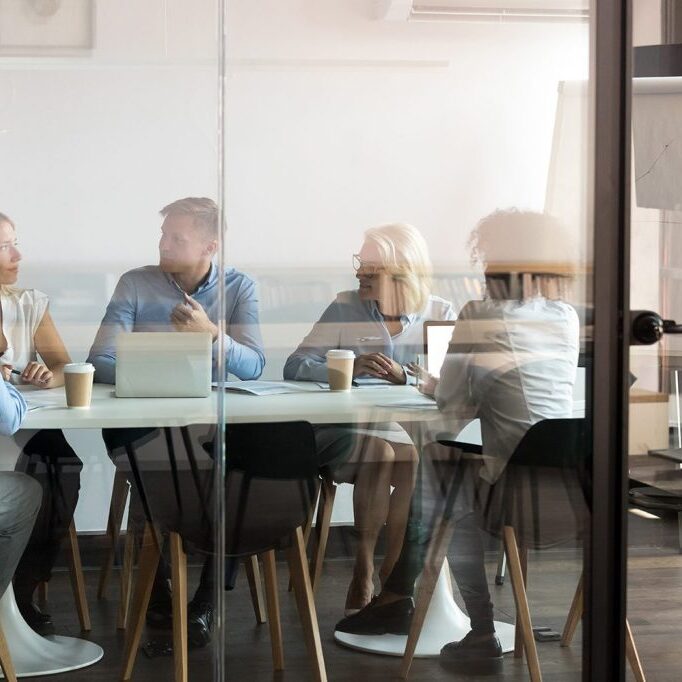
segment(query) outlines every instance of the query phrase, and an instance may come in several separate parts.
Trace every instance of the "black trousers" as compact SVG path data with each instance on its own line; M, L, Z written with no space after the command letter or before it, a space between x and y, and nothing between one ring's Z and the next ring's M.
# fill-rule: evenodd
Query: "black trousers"
M39 430L26 444L14 470L28 474L41 485L43 494L41 506L28 543L15 573L15 587L18 597L29 597L38 582L49 581L63 538L67 535L78 501L80 486L81 461L66 440L60 429Z
M487 486L478 475L478 467L459 462L441 469L441 476L449 475L448 485L425 486L421 469L413 498L401 554L384 586L384 590L400 595L413 596L417 579L424 567L425 557L435 524L447 512L450 504L454 527L449 556L450 565L470 618L472 629L478 633L494 633L493 609L486 576L481 509L479 503L479 488ZM448 494L451 490L455 477L460 477L456 495L448 501Z

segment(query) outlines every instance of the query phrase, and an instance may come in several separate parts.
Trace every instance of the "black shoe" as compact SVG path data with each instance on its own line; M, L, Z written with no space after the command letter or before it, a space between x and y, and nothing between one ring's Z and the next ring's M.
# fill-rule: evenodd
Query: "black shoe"
M478 635L471 630L462 640L446 644L440 651L440 662L454 672L485 675L501 673L503 666L503 654L501 645L496 635L489 637Z
M18 601L17 605L22 616L31 629L41 636L55 635L55 629L51 615L41 611L36 604L31 601Z
M152 594L147 610L146 619L147 624L150 628L162 630L172 630L173 623L172 612L172 598L170 590L168 588L155 590Z
M408 634L414 610L414 604L412 598L407 597L385 605L376 605L377 596L371 602L357 613L344 618L337 623L335 630L341 632L362 635L380 635L387 634L404 635Z
M193 601L188 604L188 642L191 647L196 648L201 648L207 645L211 640L211 633L213 625L214 615L214 609L211 603L203 601Z

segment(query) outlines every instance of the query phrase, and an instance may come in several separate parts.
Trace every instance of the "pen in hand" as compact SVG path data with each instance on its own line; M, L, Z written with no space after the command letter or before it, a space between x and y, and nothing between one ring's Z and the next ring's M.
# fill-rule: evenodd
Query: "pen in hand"
M21 377L22 376L22 372L14 368L11 368L10 371L11 374L17 375ZM49 380L50 379L46 380L43 380L39 383L43 383L44 384L48 382Z

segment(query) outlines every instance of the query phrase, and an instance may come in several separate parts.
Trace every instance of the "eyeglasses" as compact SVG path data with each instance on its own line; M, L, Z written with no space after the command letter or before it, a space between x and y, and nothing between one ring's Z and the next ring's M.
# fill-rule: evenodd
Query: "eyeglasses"
M370 275L376 274L383 270L383 266L375 262L362 260L359 254L353 254L352 260L354 272L358 272L361 268L365 274Z

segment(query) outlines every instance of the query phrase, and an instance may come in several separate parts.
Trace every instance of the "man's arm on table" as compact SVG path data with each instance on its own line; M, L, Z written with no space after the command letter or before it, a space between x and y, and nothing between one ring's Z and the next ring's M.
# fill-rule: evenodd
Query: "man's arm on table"
M95 382L115 384L116 349L116 338L119 333L133 331L136 315L136 297L134 289L124 275L119 281L107 308L88 356L88 361L95 366Z
M265 365L265 357L259 321L259 303L254 282L246 278L238 293L238 299L231 316L227 323L227 333L223 337L226 371L243 380L257 379L261 374ZM215 378L218 358L219 337L213 342L213 367Z

